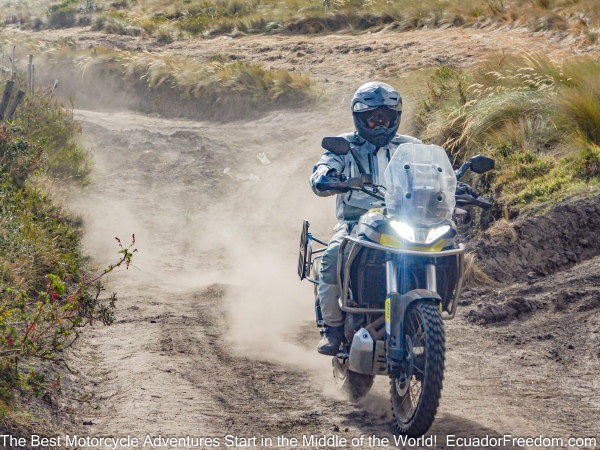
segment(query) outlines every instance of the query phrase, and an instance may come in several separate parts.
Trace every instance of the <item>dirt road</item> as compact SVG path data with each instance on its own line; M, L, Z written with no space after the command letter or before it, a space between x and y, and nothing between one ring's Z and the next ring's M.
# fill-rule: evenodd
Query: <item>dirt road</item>
M309 191L307 178L320 153L320 137L345 131L352 126L347 104L354 85L374 76L389 76L389 68L407 70L436 63L436 58L448 58L460 65L469 64L500 48L526 52L534 46L560 56L573 51L573 43L557 42L520 32L448 30L448 35L438 30L399 34L319 37L268 37L190 42L170 49L201 58L227 48L245 58L310 72L331 95L311 111L279 111L254 120L226 123L180 121L129 113L76 111L76 118L82 121L86 142L93 147L95 164L93 185L69 201L71 208L84 217L86 227L85 249L102 265L115 257L114 236L136 235L135 267L110 277L109 287L119 293L118 321L111 327L89 331L79 349L81 378L96 395L100 410L76 410L74 421L93 420L82 432L95 436L212 437L225 447L225 435L256 439L257 447L264 446L260 436L273 439L273 447L286 447L277 437L298 438L301 446L303 435L335 435L349 439L372 436L393 440L386 379L377 379L375 388L359 406L340 398L330 381L330 359L315 353L318 332L313 322L312 287L296 280L297 243L302 219L309 219L314 233L327 238L334 221L333 199L319 199ZM465 319L466 307L447 326L447 368L440 411L431 430L436 448L449 448L448 435L468 436L562 437L582 437L599 436L598 357L565 361L544 356L550 342L530 339L531 328L549 326L560 317L541 314L500 326L481 327ZM585 333L593 333L599 322L597 312L590 316ZM386 448L381 441L347 447ZM256 156L264 151L271 164L264 166ZM512 444L479 448L522 448ZM473 306L480 300L476 292L470 293ZM348 45L348 51L334 51L336 45ZM480 298L492 298L498 291L490 291ZM92 33L81 32L82 42Z

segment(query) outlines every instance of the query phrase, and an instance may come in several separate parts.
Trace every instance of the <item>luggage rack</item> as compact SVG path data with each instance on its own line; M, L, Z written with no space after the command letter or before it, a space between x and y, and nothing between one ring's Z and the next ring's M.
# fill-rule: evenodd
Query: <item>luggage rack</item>
M300 248L298 266L298 274L301 280L306 279L314 284L318 284L318 280L310 277L310 268L316 260L321 259L323 255L313 256L322 253L326 250L328 243L313 236L308 230L310 225L306 219L303 223L303 225L300 242ZM325 247L313 250L313 241L324 246Z

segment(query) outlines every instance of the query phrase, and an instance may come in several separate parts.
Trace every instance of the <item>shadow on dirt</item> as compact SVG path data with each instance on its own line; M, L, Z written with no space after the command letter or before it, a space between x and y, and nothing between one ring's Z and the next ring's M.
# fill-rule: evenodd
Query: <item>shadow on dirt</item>
M472 245L480 266L487 275L502 283L518 282L547 276L569 268L600 254L600 247L596 244L600 239L600 208L599 195L586 198L574 198L564 202L554 204L548 212L536 216L518 219L513 222L500 221L484 233L482 239Z
M476 422L454 414L439 413L426 438L430 438L430 441L424 441L427 447L443 448L450 447L457 450L469 448L519 450L525 447L511 445L512 441L505 442L502 434L495 430L486 427ZM369 393L362 401L357 404L354 411L343 414L340 427L358 428L367 437L374 436L380 439L384 438L389 440L389 446L402 446L402 441L394 441L400 437L395 437L389 397L376 393ZM374 441L372 447L382 446L381 441Z

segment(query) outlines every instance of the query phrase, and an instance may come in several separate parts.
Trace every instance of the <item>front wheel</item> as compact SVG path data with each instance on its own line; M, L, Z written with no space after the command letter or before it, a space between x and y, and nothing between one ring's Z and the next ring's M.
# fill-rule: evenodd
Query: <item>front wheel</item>
M351 401L358 401L368 393L372 386L374 381L374 376L362 374L349 370L346 364L342 363L339 358L334 357L332 362L333 366L333 372L336 385L340 391L344 392L349 397Z
M444 366L445 340L443 324L440 312L437 306L431 301L417 301L411 305L407 312L405 320L405 336L406 348L409 355L405 373L390 377L391 393L391 400L395 426L400 434L412 437L419 437L426 433L433 423L441 394Z

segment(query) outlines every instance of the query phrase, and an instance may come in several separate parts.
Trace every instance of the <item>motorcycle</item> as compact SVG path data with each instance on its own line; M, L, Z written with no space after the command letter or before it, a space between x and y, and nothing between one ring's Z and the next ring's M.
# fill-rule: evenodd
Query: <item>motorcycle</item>
M445 356L445 338L443 322L455 316L463 282L465 245L457 242L456 214L465 214L464 206L473 205L486 209L492 206L490 199L467 194L455 195L457 181L469 170L481 174L493 169L495 160L481 155L473 157L455 172L444 150L439 146L418 144L402 144L395 152L385 171L385 185L375 185L370 174L336 180L324 176L316 182L316 188L323 191L348 189L364 192L373 197L372 209L362 215L353 230L340 245L337 272L341 294L339 301L345 316L344 339L332 361L334 377L339 388L347 392L352 400L358 400L369 392L377 375L389 376L392 409L395 427L402 436L419 437L428 431L434 420L441 395ZM320 261L328 243L310 234L308 221L304 221L301 235L298 276L315 284L315 307L317 326L324 326L317 295ZM350 143L342 137L325 137L322 143L323 148L337 155L345 155L353 150Z

